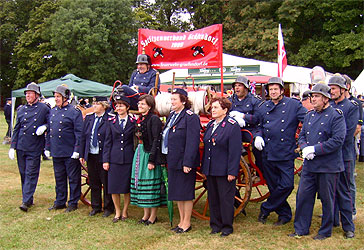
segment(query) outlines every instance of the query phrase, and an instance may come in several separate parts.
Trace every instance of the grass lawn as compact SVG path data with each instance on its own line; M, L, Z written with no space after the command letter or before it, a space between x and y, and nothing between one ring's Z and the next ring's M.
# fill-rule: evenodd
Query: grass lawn
M348 240L343 238L343 232L341 228L334 228L332 237L323 241L315 241L311 238L316 235L322 220L318 216L321 212L321 206L319 200L316 203L310 235L299 239L291 239L286 235L294 231L293 222L280 227L274 227L273 223L278 219L276 213L270 216L266 225L258 224L257 219L260 203L249 203L246 208L247 216L240 215L234 219L234 233L225 239L217 235L211 236L209 222L192 218L192 231L186 234L178 235L170 231L167 208L160 208L158 214L158 223L147 227L137 224L143 213L141 208L131 206L129 212L129 220L115 224L111 223L112 218L102 218L100 214L94 217L87 216L91 209L80 202L78 211L66 214L62 211L49 212L47 208L52 205L55 198L55 184L52 165L51 161L42 162L40 176L37 189L34 198L35 205L26 214L17 208L21 203L21 191L20 178L17 167L16 162L8 159L8 153L9 145L0 145L0 249L169 249L309 249L364 249L364 198L363 163L358 163L356 167L357 175L357 205L358 215L356 221L356 238ZM2 139L6 132L6 124L3 113L0 111L0 135ZM295 211L295 195L300 177L296 176L296 187L289 199L291 206ZM178 211L175 205L174 219L175 225L178 221Z

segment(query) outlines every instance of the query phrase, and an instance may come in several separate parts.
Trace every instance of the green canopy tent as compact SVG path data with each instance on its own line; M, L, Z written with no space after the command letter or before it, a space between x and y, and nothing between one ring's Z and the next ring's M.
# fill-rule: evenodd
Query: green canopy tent
M112 87L104 84L80 78L72 74L68 74L63 77L53 80L45 82L39 84L41 91L42 95L46 97L53 96L53 92L58 85L65 84L70 89L74 96L88 97L99 96L110 96L112 91ZM25 88L12 91L12 97L25 97L24 92Z

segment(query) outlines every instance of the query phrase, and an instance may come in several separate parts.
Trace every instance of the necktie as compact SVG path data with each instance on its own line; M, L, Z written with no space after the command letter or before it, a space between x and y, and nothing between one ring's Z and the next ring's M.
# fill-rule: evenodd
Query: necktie
M94 130L93 138L92 143L92 144L95 148L97 146L98 136L98 129L101 118L102 117L97 117L96 120L96 124Z
M174 113L171 118L169 123L167 129L164 140L164 147L167 148L168 146L168 137L169 131L177 116L176 113Z
M120 126L123 133L124 131L124 121L126 120L122 119L121 118Z

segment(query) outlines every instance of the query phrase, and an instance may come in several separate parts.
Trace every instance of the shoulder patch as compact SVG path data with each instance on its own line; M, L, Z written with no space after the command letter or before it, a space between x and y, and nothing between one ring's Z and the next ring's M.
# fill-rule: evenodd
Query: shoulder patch
M311 113L309 112L314 111L314 109L309 109L311 110L307 110L306 114Z
M232 124L235 124L236 122L237 121L232 118L228 118L228 122Z
M336 109L338 108L334 109L341 115L343 115L343 111L340 109Z
M354 101L356 100L351 100L351 103L355 105L355 106L359 106L358 102Z
M108 115L114 117L117 115L114 113L109 112Z
M265 102L265 100L262 101L262 102L258 104L258 107L261 107Z
M261 101L263 100L261 96L254 94L253 96L257 99Z
M190 110L186 110L186 113L191 116L191 115L195 114Z

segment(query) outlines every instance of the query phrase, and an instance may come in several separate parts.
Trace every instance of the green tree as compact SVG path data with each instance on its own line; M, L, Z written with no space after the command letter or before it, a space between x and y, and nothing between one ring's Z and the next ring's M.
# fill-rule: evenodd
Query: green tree
M119 79L125 82L134 66L131 62L135 62L137 32L133 15L131 1L127 0L95 0L91 1L79 0L64 0L57 12L52 17L50 31L51 42L55 49L52 53L66 68L69 72L81 77L111 85L115 80Z
M21 34L15 47L15 52L17 63L17 77L14 88L20 88L25 86L29 81L42 82L56 78L63 74L67 73L64 66L52 55L51 51L54 49L50 41L50 38L48 32L50 25L48 21L50 16L58 9L58 1L50 0L48 1L44 1L41 6L37 7L31 12L26 31Z

